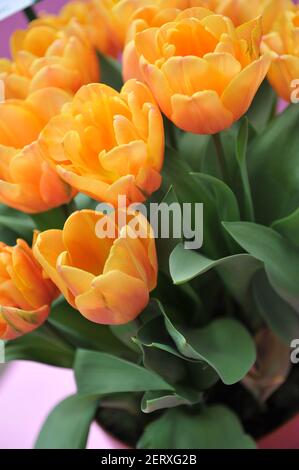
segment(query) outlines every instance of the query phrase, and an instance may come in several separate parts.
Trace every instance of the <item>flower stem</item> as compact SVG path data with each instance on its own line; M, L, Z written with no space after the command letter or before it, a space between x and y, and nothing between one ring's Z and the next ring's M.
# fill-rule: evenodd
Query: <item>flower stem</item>
M225 155L222 144L220 134L217 133L212 135L214 144L215 146L216 152L218 159L219 164L224 182L228 183L229 179L229 175L226 163Z
M24 9L23 12L26 17L29 23L30 22L34 20L37 19L37 15L33 7L28 7Z

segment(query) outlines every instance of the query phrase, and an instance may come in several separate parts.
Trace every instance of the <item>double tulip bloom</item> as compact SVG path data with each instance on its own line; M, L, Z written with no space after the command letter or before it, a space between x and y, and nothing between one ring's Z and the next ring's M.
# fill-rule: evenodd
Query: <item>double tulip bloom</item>
M40 266L35 260L31 248L22 240L18 240L16 246L12 247L6 245L0 242L0 340L9 340L30 332L37 328L45 321L49 314L51 302L57 297L58 291L54 285L49 279L45 279Z
M236 26L239 26L255 18L260 15L262 16L263 33L268 33L271 29L280 13L286 9L293 6L292 0L216 0L217 4L215 10L216 12L230 17Z
M66 183L97 200L117 204L119 195L126 195L128 204L143 201L161 185L161 177L160 172L163 160L164 144L163 122L161 114L148 88L143 84L135 80L126 82L120 93L103 84L92 84L82 87L69 104L65 105L60 115L53 118L41 133L39 144L43 156L53 167Z
M157 276L157 264L155 244L151 228L143 215L134 213L121 212L113 212L107 215L89 210L84 210L73 213L66 222L63 230L50 230L39 234L34 249L35 256L48 275L59 288L70 304L76 308L88 319L94 322L104 324L122 324L133 320L147 305L149 298L149 292L156 286Z
M271 84L278 94L282 98L286 101L291 101L291 96L294 89L292 82L299 79L299 7L295 7L284 12L276 24L275 30L264 37L262 47L265 52L271 52L273 57L273 61L269 71L268 77Z
M62 28L60 21L45 17L31 22L26 30L18 30L11 36L11 43L12 61L0 60L0 77L4 82L5 86L6 98L15 98L24 99L33 92L48 87L56 87L72 93L76 92L81 86L99 79L98 64L96 54L80 25L75 21L70 22Z
M152 27L135 35L134 44L139 61L139 66L142 74L163 112L177 126L186 131L202 134L213 134L230 127L236 121L248 110L257 91L269 68L271 58L260 54L261 24L259 18L236 28L228 17L217 15L204 8L191 8L180 13L175 20L160 27Z
M38 138L40 132L51 117L58 113L63 105L72 98L65 91L55 88L46 88L33 93L25 100L9 99L0 104L0 202L19 210L29 213L36 213L46 211L61 204L68 203L75 193L57 174L46 161L42 159L34 141Z

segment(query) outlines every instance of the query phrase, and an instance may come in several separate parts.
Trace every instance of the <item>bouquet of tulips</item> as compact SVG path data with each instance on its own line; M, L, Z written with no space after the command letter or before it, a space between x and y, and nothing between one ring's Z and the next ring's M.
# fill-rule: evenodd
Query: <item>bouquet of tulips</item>
M5 344L6 361L21 359L74 369L78 393L62 401L50 414L38 437L36 448L85 448L90 425L94 421L132 448L254 448L258 439L291 418L299 409L299 371L296 367L299 332L299 35L299 6L288 0L80 0L67 3L57 15L44 14L29 23L26 30L15 31L11 38L11 60L0 59L0 77L6 97L0 105L0 338Z

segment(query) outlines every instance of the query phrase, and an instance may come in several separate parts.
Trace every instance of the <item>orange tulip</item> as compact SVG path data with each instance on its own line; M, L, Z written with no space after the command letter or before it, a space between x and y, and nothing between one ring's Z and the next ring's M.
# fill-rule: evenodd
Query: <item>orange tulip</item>
M122 58L123 66L122 70L124 81L135 78L143 82L143 76L139 67L139 61L134 42L134 38L137 33L142 31L151 27L160 27L167 22L174 21L181 11L193 7L204 7L214 11L221 0L148 0L148 4L141 8L137 9L131 18L131 23L128 29L127 36L127 41L124 49Z
M262 50L265 52L271 52L273 55L273 61L268 74L269 81L280 97L289 102L291 101L292 93L295 92L293 80L298 80L295 84L298 89L299 69L299 6L295 9L289 10L283 14L277 23L275 30L267 35L263 37Z
M218 5L216 8L216 12L230 17L236 26L238 26L257 17L257 16L262 15L263 33L268 33L271 29L277 18L281 12L293 6L292 0L218 0Z
M49 161L64 181L80 191L98 200L117 204L118 195L126 195L128 203L142 202L161 185L161 177L160 172L163 160L164 144L163 124L161 114L146 85L134 80L126 82L120 93L103 84L92 84L82 87L71 102L64 107L62 113L51 120L40 135L39 144L45 159Z
M71 98L65 91L55 88L45 88L32 94L25 100L7 100L0 104L0 202L17 209L29 213L43 212L70 201L73 196L74 192L41 157L37 146L34 142L49 119L60 111L61 107Z
M115 57L122 53L123 48L125 44L127 32L131 22L132 16L138 8L142 7L149 3L149 0L90 0L93 4L97 24L101 25L102 29L105 33L105 37L106 39L101 49L104 52Z
M58 291L54 284L48 279L44 278L41 268L34 258L32 251L25 241L18 240L16 246L12 247L6 245L0 241L0 340L7 340L13 339L30 332L36 329L45 321L49 314L51 302L57 297Z
M92 0L82 1L78 0L74 0L65 4L61 9L57 15L53 15L45 14L43 18L48 22L51 21L55 24L59 24L64 28L72 19L76 20L84 31L89 40L92 45L105 54L117 56L119 50L118 46L115 50L114 46L113 38L109 37L108 32L106 29L98 9L100 2Z
M24 99L31 93L37 90L48 87L57 87L72 93L76 92L81 86L99 80L98 63L96 54L77 21L72 21L62 28L59 20L55 21L45 18L32 21L26 30L17 30L11 37L12 62L5 60L0 61L0 78L4 81L7 98L17 98Z
M67 220L63 230L49 230L39 234L34 249L34 255L48 275L61 291L71 305L79 310L83 316L94 322L104 324L124 324L134 319L145 307L149 300L149 292L156 286L157 278L157 264L155 244L151 228L145 217L140 214L130 213L125 211L113 212L107 215L89 210L83 210L73 213Z
M270 66L270 57L260 54L261 26L259 18L236 28L228 17L217 15L206 9L200 8L192 8L181 12L173 22L169 22L160 27L152 27L135 35L134 42L142 74L163 112L180 128L186 131L203 134L212 134L228 128L248 110L254 97Z

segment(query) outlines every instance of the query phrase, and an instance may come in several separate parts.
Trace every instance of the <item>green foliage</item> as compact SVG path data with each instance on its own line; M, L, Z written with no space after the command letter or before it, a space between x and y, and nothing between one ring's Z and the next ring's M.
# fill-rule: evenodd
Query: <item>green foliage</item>
M218 405L206 408L196 415L186 413L179 409L167 411L163 416L147 426L143 435L139 441L138 448L155 449L254 449L255 445L252 439L244 433L240 424L236 416L228 409Z

